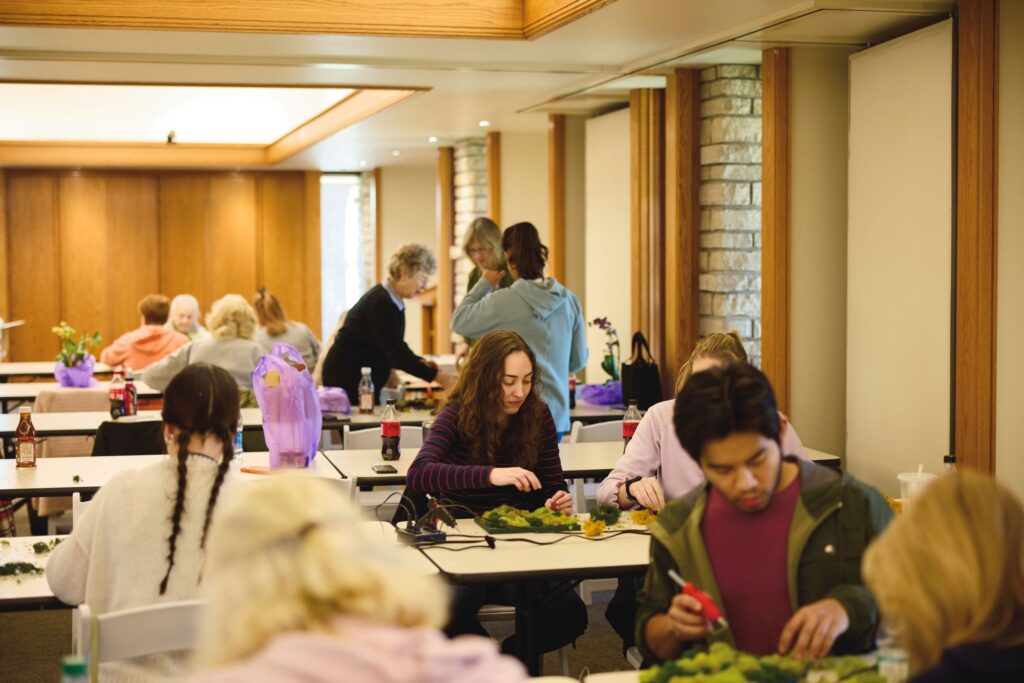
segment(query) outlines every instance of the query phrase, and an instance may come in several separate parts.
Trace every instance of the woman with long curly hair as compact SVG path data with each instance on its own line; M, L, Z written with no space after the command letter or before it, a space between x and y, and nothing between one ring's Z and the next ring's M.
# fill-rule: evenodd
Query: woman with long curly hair
M204 563L207 533L234 454L233 441L240 415L238 386L227 371L203 362L187 366L171 380L165 391L162 418L169 457L146 467L119 472L99 491L67 539L54 549L46 567L46 577L55 596L68 605L88 604L96 614L197 597ZM163 680L158 677L184 674L183 659L171 655L101 664L101 681Z
M437 417L429 435L408 471L407 484L410 490L431 493L452 504L453 512L479 514L503 504L531 510L542 506L571 513L572 502L563 477L554 422L549 409L540 399L534 352L518 334L504 329L484 335L473 347L446 406ZM538 601L554 618L539 618L542 628L539 640L544 651L556 650L582 634L586 626L586 609L575 592L553 585L549 594ZM482 604L514 604L512 587L504 584L456 587L452 618L446 630L451 635L466 633L487 634L475 616ZM510 640L502 648L508 650Z

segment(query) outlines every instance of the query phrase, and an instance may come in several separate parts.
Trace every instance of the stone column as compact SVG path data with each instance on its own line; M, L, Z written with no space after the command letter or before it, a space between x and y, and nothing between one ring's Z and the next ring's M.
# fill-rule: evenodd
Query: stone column
M486 137L462 139L455 144L455 175L454 179L455 193L455 222L454 241L449 255L454 261L455 295L454 302L457 307L467 291L468 276L474 265L461 250L464 235L471 222L476 218L487 214L487 160ZM439 258L445 257L439 253Z

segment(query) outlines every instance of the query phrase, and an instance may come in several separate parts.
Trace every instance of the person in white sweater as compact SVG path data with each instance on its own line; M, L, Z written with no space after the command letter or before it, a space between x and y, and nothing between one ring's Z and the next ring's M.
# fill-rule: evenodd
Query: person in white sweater
M307 367L312 371L316 366L321 347L320 341L306 324L289 319L277 297L264 288L260 288L255 296L253 305L259 324L254 339L269 354L276 342L283 342L295 348L301 355Z
M255 312L244 298L237 294L228 294L215 302L206 318L212 334L212 339L194 341L146 368L142 380L151 387L162 391L176 374L190 364L203 362L223 368L232 376L240 388L252 389L252 375L265 350L253 340L256 324Z
M169 457L157 464L116 474L95 496L68 538L55 548L46 566L46 577L55 596L68 605L88 604L95 614L197 597L203 568L206 533L233 456L233 440L240 414L237 384L224 369L199 362L178 373L166 388L162 416ZM100 678L105 681L175 680L185 674L182 657L154 657L102 665Z

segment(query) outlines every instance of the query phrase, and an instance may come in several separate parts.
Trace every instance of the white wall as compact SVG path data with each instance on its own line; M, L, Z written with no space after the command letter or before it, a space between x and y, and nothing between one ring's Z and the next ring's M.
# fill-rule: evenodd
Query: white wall
M794 48L791 53L791 86L790 105L791 127L790 211L791 228L790 417L805 446L841 456L845 452L846 388L847 140L849 109L849 50L830 48Z
M586 208L585 292L586 302L584 313L587 320L605 316L617 328L622 349L622 360L628 359L631 335L631 298L630 127L629 109L625 109L587 120L585 126L585 186ZM591 326L588 331L590 358L587 368L587 382L601 382L607 377L600 366L604 353L605 334Z
M1024 334L1024 250L1024 151L1024 127L1020 124L1024 108L1024 9L1024 2L1001 2L999 9L999 71L998 189L997 341L996 424L996 474L998 479L1009 486L1024 500L1024 422L1021 418L1021 407L1024 403L1024 357L1019 350Z
M382 268L386 274L390 257L402 244L414 242L426 245L437 255L437 172L435 167L396 166L382 168L381 189L381 222ZM407 301L406 314L406 340L412 350L418 354L422 353L422 308L417 302Z
M846 465L852 474L888 492L898 491L896 474L924 464L926 471L941 472L942 456L949 449L951 234L952 178L951 166L952 24L950 20L853 55L850 61L850 124L849 139Z
M536 227L545 243L549 225L548 216L548 133L501 133L501 227L504 228L519 222L530 222Z

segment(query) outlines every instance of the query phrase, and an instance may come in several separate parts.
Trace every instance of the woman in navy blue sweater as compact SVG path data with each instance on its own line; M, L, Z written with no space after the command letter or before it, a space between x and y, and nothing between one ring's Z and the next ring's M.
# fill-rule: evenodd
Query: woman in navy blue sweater
M447 405L437 418L406 478L409 490L431 493L458 506L455 515L480 514L503 503L527 510L543 506L571 514L572 504L562 473L555 426L549 409L539 398L534 354L524 340L514 332L503 330L486 334L473 347ZM542 627L539 640L543 651L555 650L576 639L586 629L586 608L576 593L563 585L552 584L538 602L552 616L538 620ZM475 616L482 604L514 604L512 586L503 584L477 586L456 586L451 620L445 631L450 635L466 633L487 634ZM508 652L511 639L502 645Z

